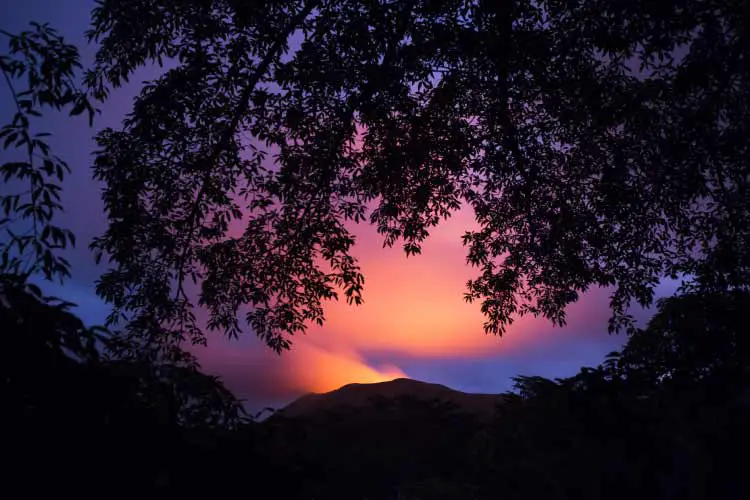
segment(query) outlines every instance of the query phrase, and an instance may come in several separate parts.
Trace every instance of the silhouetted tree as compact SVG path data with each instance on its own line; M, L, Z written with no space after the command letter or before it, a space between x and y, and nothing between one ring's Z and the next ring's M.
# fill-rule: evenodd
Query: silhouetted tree
M745 332L739 317L750 297L747 292L685 294L659 302L659 310L645 329L634 331L621 353L614 353L598 368L584 368L573 378L550 380L539 377L518 377L516 395L508 395L504 404L499 406L490 447L485 447L475 463L483 497L524 498L631 498L645 494L658 498L684 499L717 498L745 498L750 490L744 478L743 466L735 459L750 443L744 421L750 416L750 359L746 352Z
M206 340L193 315L194 300L186 288L191 280L201 285L199 303L210 310L209 327L238 335L241 309L252 329L277 351L289 347L289 335L324 319L322 303L343 293L349 302L359 303L364 279L350 250L354 242L350 224L367 220L378 227L386 246L402 242L407 255L417 254L430 229L464 205L473 210L480 227L464 235L469 260L481 273L468 283L467 300L481 300L488 332L501 333L515 314L541 315L562 324L565 307L593 285L613 286L611 328L633 327L626 310L631 303L651 304L654 287L664 277L689 276L704 289L746 288L749 281L747 143L749 79L747 10L741 3L720 1L614 2L608 1L378 0L284 0L245 2L225 0L102 0L94 11L90 38L101 43L88 83L100 98L146 64L171 62L163 75L145 84L121 130L108 129L99 134L95 176L105 182L104 199L110 225L93 246L115 264L99 283L98 292L115 306L112 321L126 315L132 335L147 331L162 344Z
M179 363L149 356L121 356L124 352L136 353L139 349L124 338L101 327L87 327L71 310L74 305L60 298L45 296L34 279L63 281L71 275L70 266L60 252L75 244L74 233L54 224L60 205L63 179L70 170L65 161L53 154L45 138L50 134L33 132L34 120L47 110L68 111L72 117L88 111L90 121L96 113L87 96L75 84L76 70L81 68L77 49L47 25L32 23L32 29L16 35L0 32L8 43L8 51L0 53L0 70L15 108L11 122L0 129L0 145L4 163L0 164L2 180L0 234L0 399L3 406L0 434L6 459L3 478L8 489L22 488L29 496L48 491L51 485L124 494L163 491L175 492L187 477L185 471L194 457L212 450L206 442L215 442L243 424L241 403L215 377L202 374L193 357L184 355Z
M677 296L660 300L658 313L650 321L647 329L638 331L631 336L619 359L620 370L627 374L641 373L649 386L674 386L678 389L681 385L720 381L719 385L728 388L726 384L731 381L743 384L750 384L750 339L742 326L747 320L747 315L750 310L750 293L733 291L724 293L701 294L695 293Z
M237 400L213 377L202 374L194 367L111 359L105 352L111 333L99 328L89 328L69 310L72 304L50 297L41 296L36 286L0 279L0 400L3 406L0 434L10 463L6 465L5 483L22 486L30 495L49 490L49 483L77 485L82 471L89 475L84 487L88 489L117 487L119 493L174 491L197 482L188 475L191 460L202 454L211 455L216 442L241 425L242 412Z

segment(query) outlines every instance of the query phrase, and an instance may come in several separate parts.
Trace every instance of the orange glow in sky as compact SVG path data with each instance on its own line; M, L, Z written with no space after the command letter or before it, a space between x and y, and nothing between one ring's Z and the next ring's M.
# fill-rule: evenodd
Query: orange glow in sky
M372 226L362 224L354 229L358 240L353 252L358 259L365 277L364 304L350 307L345 301L325 303L326 322L322 327L311 326L306 334L293 337L292 350L277 356L259 342L241 346L217 338L200 358L208 371L232 372L237 379L233 385L274 387L290 393L325 392L350 383L380 382L410 375L398 366L372 366L366 358L377 355L378 359L400 358L479 358L511 353L545 341L557 333L546 320L527 317L516 320L502 337L486 335L483 330L484 317L481 313L479 303L467 304L463 297L467 280L480 272L466 264L466 251L461 242L461 235L475 225L471 211L462 210L433 231L423 246L421 255L407 258L400 247L382 249L382 238ZM599 294L590 298L585 305L578 303L570 308L569 319L583 330L603 324L601 314L591 314L591 306L606 313L606 295Z
M523 321L515 324L512 332L502 339L485 335L482 327L484 320L479 303L467 304L463 297L467 280L479 273L465 262L466 249L461 244L461 235L475 225L470 210L462 210L436 229L424 245L421 255L407 258L400 247L383 249L381 238L371 226L356 227L357 245L354 250L365 276L364 303L357 307L348 306L344 301L329 303L326 308L327 323L323 326L311 328L306 340L324 346L346 345L360 352L390 352L429 357L477 355L489 350L497 351L502 343L508 347L518 339L518 330L523 329Z
M292 390L297 390L301 392L327 392L338 388L349 383L373 383L386 381L408 376L396 366L373 367L368 365L356 352L350 352L327 350L301 342L298 348L289 353L291 359L287 369L284 374L285 384Z

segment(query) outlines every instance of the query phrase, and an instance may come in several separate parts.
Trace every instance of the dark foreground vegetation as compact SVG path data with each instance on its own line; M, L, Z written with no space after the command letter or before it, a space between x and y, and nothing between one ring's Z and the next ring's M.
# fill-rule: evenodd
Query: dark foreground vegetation
M205 494L300 499L423 499L510 498L529 499L662 498L667 499L746 498L750 491L746 475L750 405L750 342L744 322L750 303L748 293L688 295L665 300L646 329L632 333L624 349L595 368L585 368L571 378L552 380L536 377L518 377L516 391L507 394L491 418L463 411L447 402L402 397L373 399L370 405L315 412L289 419L278 415L261 422L244 419L229 397L223 398L216 381L195 371L111 361L97 354L87 342L95 336L65 309L43 302L31 292L3 286L0 322L3 326L2 377L4 455L10 459L4 477L30 494L54 487L58 491L101 492L103 496Z

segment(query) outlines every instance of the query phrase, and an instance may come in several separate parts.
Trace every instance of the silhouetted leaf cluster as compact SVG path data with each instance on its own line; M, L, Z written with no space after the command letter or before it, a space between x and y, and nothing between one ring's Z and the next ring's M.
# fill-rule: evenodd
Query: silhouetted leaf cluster
M0 274L11 274L27 278L39 271L48 280L70 277L70 266L66 259L59 255L59 251L75 244L75 236L71 231L53 224L54 214L61 210L60 195L64 176L71 171L65 161L53 154L45 139L50 133L32 133L33 119L41 117L46 107L59 111L68 108L71 117L87 112L91 124L96 110L74 81L75 71L81 68L77 47L67 43L53 28L45 24L31 23L33 29L16 35L0 30L0 39L8 43L8 51L0 54L0 69L16 109L11 122L0 127L0 148L4 154L3 160L16 155L16 159L0 163L0 177L4 185L0 197Z
M480 273L467 284L466 300L481 300L488 332L501 333L516 315L533 314L564 323L566 306L592 287L611 286L612 329L634 328L628 307L653 302L654 288L664 277L686 278L700 289L724 290L748 287L748 151L748 13L740 2L678 0L663 2L484 0L208 1L102 0L94 11L90 37L101 44L87 83L100 98L146 64L170 62L164 74L145 85L121 129L99 133L95 175L105 183L104 199L110 225L93 246L114 265L99 283L99 293L114 305L113 321L124 318L134 336L150 330L161 344L206 340L194 315L195 295L185 291L192 280L201 287L197 302L210 310L209 327L237 336L243 313L251 329L277 351L289 347L290 335L324 320L323 303L342 294L352 303L360 303L364 277L351 253L354 222L374 223L388 247L400 241L407 255L417 254L431 229L464 205L475 212L478 228L464 235L469 261Z

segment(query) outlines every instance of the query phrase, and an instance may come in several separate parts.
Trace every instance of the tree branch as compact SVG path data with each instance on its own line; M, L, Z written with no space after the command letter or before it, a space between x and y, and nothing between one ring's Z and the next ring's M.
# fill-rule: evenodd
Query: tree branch
M320 0L310 0L306 5L290 22L286 29L275 41L249 79L240 97L239 103L230 122L210 156L204 160L204 167L205 171L202 182L190 213L185 221L187 236L186 241L190 241L195 230L201 203L206 193L211 176L211 168L222 154L228 147L232 138L236 132L242 118L249 109L249 102L253 91L274 60L278 55L288 38L320 2ZM183 248L177 268L178 272L178 279L176 297L184 294L183 286L186 260L188 256L188 250Z
M19 116L26 118L26 114L23 110L15 88L5 66L0 65L0 69L9 88L15 104ZM37 211L37 204L33 196L31 196L32 214L33 235L35 239L39 239L39 223ZM29 141L27 145L27 159L29 168L33 168L34 162L33 143ZM38 255L37 259L24 274L28 278L41 259ZM31 175L29 191L31 194L35 190L36 183ZM28 120L26 120L25 133L30 140L30 131L28 124Z
M404 39L408 28L408 20L416 0L411 0L405 4L397 23L396 29L392 41L387 48L380 66L382 72L387 72L389 66L395 63L400 42ZM342 121L341 133L337 139L337 148L331 152L332 156L340 150L346 138L345 129L351 125L357 110L365 102L373 98L377 88L368 81L359 96L350 103ZM330 171L326 169L319 189L315 192L318 196L311 196L304 208L299 220L298 229L302 230L314 203L316 198L320 198L329 191L323 188L331 179ZM298 238L292 248L295 249L301 242ZM332 158L328 165L333 163ZM317 214L314 209L312 214Z

